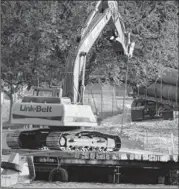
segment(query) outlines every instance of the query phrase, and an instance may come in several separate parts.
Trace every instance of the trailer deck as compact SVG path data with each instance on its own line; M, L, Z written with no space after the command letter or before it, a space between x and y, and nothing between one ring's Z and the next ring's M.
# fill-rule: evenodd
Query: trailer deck
M112 152L97 152L91 151L93 152L87 151L69 151L47 150L39 150L17 149L3 149L2 152L4 154L8 154L14 152L14 153L18 153L22 156L32 156L37 159L35 160L40 163L51 161L50 158L56 158L60 159L62 165L63 164L76 164L95 165L99 164L104 166L113 165L119 165L121 166L126 164L132 166L137 164L142 166L146 165L150 165L151 167L155 167L155 165L162 165L162 163L167 164L165 163L173 164L176 169L179 166L175 167L175 165L178 165L179 155L175 154L173 155L158 153L151 152L147 151L139 150L121 149L120 151Z
M179 106L178 102L173 101L161 98L153 97L152 96L139 94L138 96L137 94L137 98L141 99L155 102L163 104L167 104L172 107L174 108L174 110L178 111L179 110Z
M139 181L141 181L141 177L146 177L144 178L150 179L153 177L157 178L160 181L162 177L162 184L166 179L166 175L168 175L174 171L174 178L173 176L169 179L174 179L174 182L178 182L178 163L179 157L177 154L173 155L152 152L140 150L121 149L120 151L112 152L100 152L78 151L69 151L47 150L10 149L3 149L1 153L5 155L13 153L18 153L22 156L32 156L33 158L35 172L37 177L39 178L39 176L48 179L54 170L60 167L66 170L68 174L71 181L78 181L83 178L94 179L98 178L104 180L108 182L116 183L120 183L120 174L126 174L128 179L132 173L137 176ZM155 181L149 181L150 183Z

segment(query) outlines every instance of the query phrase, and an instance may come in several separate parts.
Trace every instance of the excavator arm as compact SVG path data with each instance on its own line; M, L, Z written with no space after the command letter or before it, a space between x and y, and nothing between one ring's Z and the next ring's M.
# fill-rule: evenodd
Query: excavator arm
M84 27L82 30L80 38L81 38L80 43L76 51L76 57L69 57L66 66L66 74L64 84L63 92L63 96L71 98L71 99L74 104L79 103L83 104L84 88L84 82L86 62L86 58L87 54L109 21L112 22L116 29L115 36L113 36L113 40L117 41L119 43L120 51L127 56L131 58L135 43L130 43L130 33L126 33L125 27L118 9L117 1L98 1L96 5L95 10L90 14ZM80 78L81 80L81 85L79 88Z

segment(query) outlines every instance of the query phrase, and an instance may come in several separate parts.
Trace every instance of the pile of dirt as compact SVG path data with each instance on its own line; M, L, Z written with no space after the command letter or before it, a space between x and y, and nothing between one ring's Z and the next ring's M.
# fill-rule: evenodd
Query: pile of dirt
M110 117L108 118L103 120L100 125L102 126L109 127L121 127L119 126L123 123L124 124L129 123L131 122L131 118L130 113L127 112L127 113L115 115L116 116Z

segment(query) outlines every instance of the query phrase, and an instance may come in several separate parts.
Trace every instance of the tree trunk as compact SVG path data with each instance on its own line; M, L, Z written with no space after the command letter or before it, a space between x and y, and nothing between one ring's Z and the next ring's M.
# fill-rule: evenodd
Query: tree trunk
M53 1L55 2L52 1L51 7L52 19L52 23L55 24L56 24L57 16L57 15L58 1Z
M10 105L9 118L9 123L11 123L11 116L12 110L13 100L13 96L11 94L10 99Z

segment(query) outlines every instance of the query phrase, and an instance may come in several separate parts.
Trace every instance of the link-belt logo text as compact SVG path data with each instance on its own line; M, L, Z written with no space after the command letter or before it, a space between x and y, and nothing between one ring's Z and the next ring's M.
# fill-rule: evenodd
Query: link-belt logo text
M52 107L51 106L43 107L39 105L38 105L35 107L31 105L32 106L22 105L20 107L20 111L31 112L52 112Z

